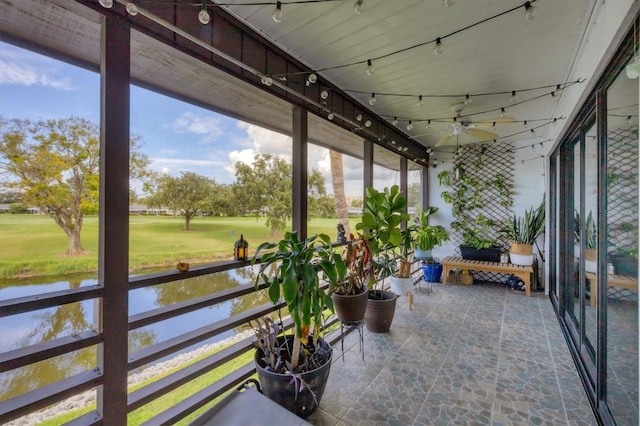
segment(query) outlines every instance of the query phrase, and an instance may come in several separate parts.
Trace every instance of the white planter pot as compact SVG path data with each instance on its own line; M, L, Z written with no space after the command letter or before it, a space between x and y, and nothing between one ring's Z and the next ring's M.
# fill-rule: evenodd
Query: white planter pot
M534 255L524 255L520 254L510 253L510 260L512 264L524 266L531 266L533 263Z
M409 292L413 290L413 278L409 277L410 278L400 278L392 275L390 282L390 287L392 292L400 296L405 295Z
M414 258L417 259L422 260L427 259L432 257L431 250L423 250L419 248L416 247L414 250Z

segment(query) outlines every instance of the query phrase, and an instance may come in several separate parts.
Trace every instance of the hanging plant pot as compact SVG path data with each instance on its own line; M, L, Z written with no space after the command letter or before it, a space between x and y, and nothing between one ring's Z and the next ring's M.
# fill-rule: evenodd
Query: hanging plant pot
M424 280L427 282L440 282L443 267L440 262L434 262L432 263L422 263L421 268L424 275Z

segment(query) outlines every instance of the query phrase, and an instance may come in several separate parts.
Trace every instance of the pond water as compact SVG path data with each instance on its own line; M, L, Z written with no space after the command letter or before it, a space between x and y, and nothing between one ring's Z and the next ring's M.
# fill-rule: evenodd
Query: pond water
M94 316L96 301L89 300L7 317L0 318L0 353L97 328ZM129 291L129 316L253 282L253 273L248 267L200 277L191 278L151 287ZM266 302L263 293L256 293L205 308L129 332L129 354L147 346L164 341L183 333L229 317ZM6 372L0 373L0 401L70 376L96 367L96 348L89 348ZM84 276L71 279L32 283L0 283L0 300L33 295L97 284L97 278ZM233 335L240 330L231 330L183 350L189 351L205 344L217 342Z

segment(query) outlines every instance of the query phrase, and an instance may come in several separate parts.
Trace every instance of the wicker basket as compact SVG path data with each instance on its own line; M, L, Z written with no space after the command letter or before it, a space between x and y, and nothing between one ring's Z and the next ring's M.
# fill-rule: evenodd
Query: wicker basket
M471 285L473 284L473 276L467 270L461 271L456 269L449 271L447 279L448 283L456 284Z

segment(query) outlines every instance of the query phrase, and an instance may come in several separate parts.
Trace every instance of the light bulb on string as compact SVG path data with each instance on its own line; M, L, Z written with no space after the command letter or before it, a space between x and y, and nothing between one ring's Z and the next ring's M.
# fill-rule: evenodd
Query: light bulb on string
M421 95L420 94L417 102L416 105L418 108L422 106L422 104L423 96Z
M372 123L368 118L365 122L365 127L369 128L370 126L371 128Z
M261 83L267 86L271 86L273 83L273 81L271 77L262 75L264 76L261 76Z
M334 114L332 110L328 115L328 117L327 115L328 120L333 120L334 118Z
M430 118L427 122L426 126L424 127L427 129L429 129L431 126L431 122Z
M112 8L113 6L113 0L99 0L99 3L102 7L107 8Z
M373 106L374 104L375 106L376 100L375 93L372 93L370 98L369 100L369 104Z
M361 113L358 113L356 117L357 122L358 121L362 121L363 117Z
M209 24L210 20L210 14L208 13L206 4L203 0L202 5L202 7L198 14L198 19L201 24L205 25Z
M529 126L528 125L527 120L524 120L523 125L525 127Z
M397 126L398 122L398 121L397 117L393 117L395 118L392 121L392 125Z
M449 7L453 4L454 4L453 0L443 0L443 4L445 7Z
M414 126L413 125L411 120L409 120L408 125L407 123L406 129L410 131L411 130L412 130Z
M354 6L354 12L358 15L362 14L364 12L365 8L364 0L356 0Z
M136 4L132 2L128 2L125 7L128 14L132 16L134 16L138 14L138 9Z
M273 13L272 17L273 21L278 23L282 21L283 14L282 10L282 6L280 1L277 1L276 6L276 8Z
M526 20L530 20L534 19L536 10L535 6L532 5L530 1L526 1L524 5L525 9L525 18Z
M367 62L367 66L366 73L371 76L372 75L374 74L375 70L375 68L373 67L371 59L368 59Z
M328 97L328 91L326 90L322 90L320 94L321 98L323 99L327 99Z
M428 153L426 154L431 154L432 152L432 150L429 146L426 151Z
M518 101L518 97L515 90L511 92L513 93L512 94L510 100L511 103L514 103Z
M317 82L317 75L314 73L310 73L307 80L310 84L313 84Z
M466 94L465 100L464 103L465 105L469 105L472 101L472 99L471 99L469 94Z
M443 54L444 48L442 44L441 39L439 36L436 40L436 44L434 48L434 53L437 55Z
M408 147L406 145L404 148L403 146L403 151L406 152L408 151Z
M506 116L506 111L504 107L502 107L501 110L501 118L505 118Z

